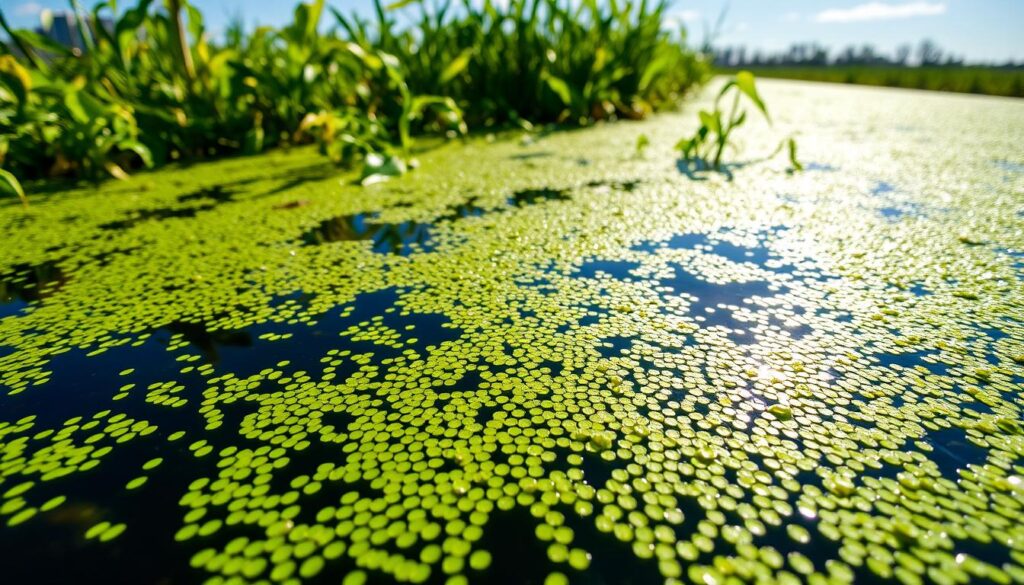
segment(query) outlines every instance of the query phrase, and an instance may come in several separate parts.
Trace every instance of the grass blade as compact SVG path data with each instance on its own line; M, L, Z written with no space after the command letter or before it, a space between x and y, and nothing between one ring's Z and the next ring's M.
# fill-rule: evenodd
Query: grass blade
M4 169L0 169L0 181L16 194L20 199L23 206L26 210L29 206L27 197L18 179L10 172Z

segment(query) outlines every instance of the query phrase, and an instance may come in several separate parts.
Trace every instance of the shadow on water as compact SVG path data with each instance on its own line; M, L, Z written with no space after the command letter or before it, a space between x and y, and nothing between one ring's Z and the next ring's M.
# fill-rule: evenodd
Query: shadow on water
M283 181L282 183L259 195L261 197L271 196L290 191L308 182L321 181L336 175L339 173L338 167L332 163L328 162L318 162L318 163L280 173L270 178Z
M450 221L454 221L470 217L476 217L484 215L488 210L477 205L479 197L470 197L465 202L448 207L448 212L438 217L437 221L441 222Z
M234 200L234 196L238 193L238 189L227 189L222 183L208 187L204 187L188 193L183 194L178 197L178 202L205 201L214 201L220 203L226 202Z
M210 202L188 207L173 208L137 209L129 212L124 219L118 220L99 225L99 228L105 230L122 230L130 228L140 223L152 220L158 221L167 219L195 217L198 213L211 210L219 204L215 202Z
M419 251L430 251L432 247L429 242L430 236L430 225L413 221L407 221L394 223L374 221L378 213L359 213L338 216L322 221L317 227L304 233L301 238L305 245L318 245L336 242L353 241L372 241L372 249L375 253L406 255Z
M0 275L0 317L13 315L28 307L29 303L41 301L55 293L65 285L69 276L53 261L32 265L16 265Z
M690 161L683 159L676 159L676 167L678 172L693 181L706 181L708 178L708 173L712 172L712 169L701 161ZM731 165L725 164L720 167L719 171L725 176L728 181L732 181L734 177L732 170L742 168L742 164Z
M314 228L307 231L300 238L305 245L317 245L348 241L370 241L374 252L382 254L396 254L404 256L416 252L430 252L434 249L431 234L434 223L454 221L470 217L477 217L489 212L501 212L503 208L489 209L477 205L479 197L470 197L464 202L446 207L447 211L430 223L409 220L398 222L383 222L378 220L380 212L366 212L341 215L324 220ZM506 200L508 205L520 208L548 201L563 201L571 198L567 190L533 189L516 192Z
M341 307L337 307L317 316L312 324L287 324L270 322L230 332L230 339L239 343L215 343L218 360L218 370L229 371L240 377L246 377L283 360L289 360L289 369L314 373L324 367L320 360L329 349L348 349L355 353L373 352L378 359L396 356L407 348L424 354L430 347L459 337L458 329L445 327L448 319L438 314L411 314L402 316L399 312L386 312L396 306L399 294L393 288L361 294L346 307L350 310L343 316ZM403 338L416 341L398 349L374 344L368 341L356 341L341 335L343 331L378 316L384 316L382 324L403 333ZM269 339L267 335L288 335L287 339L276 341ZM249 345L244 344L245 335L252 341Z
M571 199L567 190L548 189L532 189L519 191L515 193L507 199L507 204L522 207L539 203L545 201L563 201Z
M537 151L539 152L524 153L509 155L509 159L522 161L527 160L543 158L547 158L553 156L555 152L549 151Z
M173 334L181 334L187 342L201 351L206 362L216 366L220 360L220 352L224 347L241 348L251 347L253 343L252 335L248 331L242 330L210 330L204 324L184 321L178 321L165 326L165 329Z
M358 295L350 304L324 312L309 323L277 323L272 321L240 329L219 330L201 323L180 321L156 328L142 343L119 345L90 357L91 349L74 349L55 356L48 366L53 375L48 383L25 394L9 405L4 415L16 419L29 414L37 414L41 425L56 424L82 411L82 405L107 405L125 383L136 384L122 405L130 406L132 401L145 395L149 384L173 379L185 386L180 396L193 398L206 387L203 378L194 371L184 374L180 371L186 364L176 359L184 353L199 353L202 362L215 366L215 372L228 372L243 379L287 359L289 370L316 374L324 368L320 360L331 349L348 350L354 353L373 353L378 359L393 357L408 349L424 354L436 345L457 338L461 331L447 326L448 319L439 314L402 314L398 311L386 312L397 307L398 292L392 288ZM400 332L405 344L399 349L356 340L341 333L361 323L383 315L382 324ZM167 350L178 334L188 343L183 349ZM129 376L121 376L120 372L131 366L137 370Z
M805 171L833 172L839 170L838 167L825 163L810 162L803 165Z

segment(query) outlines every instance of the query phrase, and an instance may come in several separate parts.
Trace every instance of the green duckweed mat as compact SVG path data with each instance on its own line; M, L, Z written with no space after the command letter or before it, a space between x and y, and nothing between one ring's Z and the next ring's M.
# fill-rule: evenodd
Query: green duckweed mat
M27 213L12 199L0 204L0 542L5 582L190 583L669 583L1024 582L1024 286L1024 101L769 81L762 85L775 125L746 127L731 175L689 176L677 168L671 147L692 125L693 111L569 132L474 139L426 151L419 169L399 179L361 189L307 148L136 175L128 181L33 196ZM782 156L765 160L781 137L796 132L806 172L789 174ZM652 145L639 155L633 147L641 133Z

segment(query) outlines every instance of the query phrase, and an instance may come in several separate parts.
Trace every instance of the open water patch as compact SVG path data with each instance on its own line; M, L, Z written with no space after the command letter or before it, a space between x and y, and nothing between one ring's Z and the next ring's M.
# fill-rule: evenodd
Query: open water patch
M953 426L937 430L927 430L924 440L934 448L930 458L938 467L944 477L955 481L959 480L958 470L965 469L972 466L976 467L985 464L987 457L987 451L971 442L963 428Z
M933 350L921 349L904 352L884 352L876 354L872 357L882 366L889 368L898 367L896 368L915 369L924 368L928 373L945 376L948 372L948 366L936 360L937 352Z

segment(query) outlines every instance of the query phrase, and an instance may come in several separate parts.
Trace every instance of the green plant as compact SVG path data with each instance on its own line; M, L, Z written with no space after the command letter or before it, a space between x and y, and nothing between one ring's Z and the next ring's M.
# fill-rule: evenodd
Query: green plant
M10 190L18 196L22 203L23 207L28 208L28 200L20 183L14 175L8 171L0 168L0 184L4 185L6 189Z
M0 163L11 176L29 179L65 175L85 178L124 177L128 168L235 153L255 153L277 145L315 140L340 163L349 164L370 153L386 152L393 144L407 152L419 118L428 110L441 110L454 127L461 128L461 112L447 98L419 95L406 84L395 58L373 47L365 49L337 35L318 31L324 0L296 6L292 22L278 29L264 27L247 34L234 25L222 43L215 44L206 32L201 12L184 0L167 3L167 9L156 8L151 0L144 0L118 14L110 2L96 5L91 18L110 17L114 27L81 27L85 51L77 54L32 31L13 30L0 18L18 56L8 46L0 49L0 90ZM312 131L330 119L334 131Z
M397 57L410 85L417 93L450 96L463 110L470 126L487 126L525 120L535 123L559 122L577 124L618 117L639 118L656 109L674 105L687 90L705 79L709 68L702 57L685 46L685 30L672 35L663 27L667 2L534 0L432 2L413 0L392 4L391 9L419 8L419 15L412 26L400 30L391 12L376 2L376 25L335 13L339 23L352 39L365 46L375 46Z
M135 168L234 154L252 154L277 146L315 142L323 153L341 166L363 164L365 180L376 180L412 166L411 153L415 137L428 132L454 137L473 127L554 122L580 124L619 117L636 118L673 103L708 74L704 59L685 47L685 31L672 35L663 29L665 2L543 0L398 2L392 10L420 8L420 17L405 25L377 1L374 23L330 9L336 25L326 32L321 26L324 0L298 4L288 25L246 31L236 22L219 41L208 35L201 12L187 0L141 0L126 9L101 1L86 15L75 0L68 0L78 21L84 52L70 50L33 31L11 29L0 11L0 26L12 40L0 48L0 166L5 172L0 187L9 190L20 181L62 176L80 179L121 178ZM110 28L84 26L103 18L113 22Z
M713 110L699 110L700 125L692 137L680 141L676 146L685 162L714 170L720 169L725 149L731 145L729 141L733 131L744 124L747 114L746 110L740 108L740 101L743 96L748 100L770 121L768 113L764 103L757 91L754 76L746 71L740 71L721 88L714 102ZM726 117L720 103L727 97L732 97L732 106Z
M650 145L650 140L646 134L640 134L637 139L635 146L635 153L637 157L642 156L643 154Z
M771 120L764 102L757 89L754 75L747 71L740 71L731 79L725 83L717 95L712 110L699 110L700 125L691 137L680 140L676 145L676 149L680 151L681 157L688 165L697 166L696 170L721 170L726 149L732 146L730 139L734 131L745 123L747 116L746 110L741 107L741 99L751 102L770 124ZM787 148L792 170L799 171L804 169L797 159L795 139L791 137L784 140L768 158L774 157L783 147ZM722 102L731 98L731 107L726 115L722 108Z

